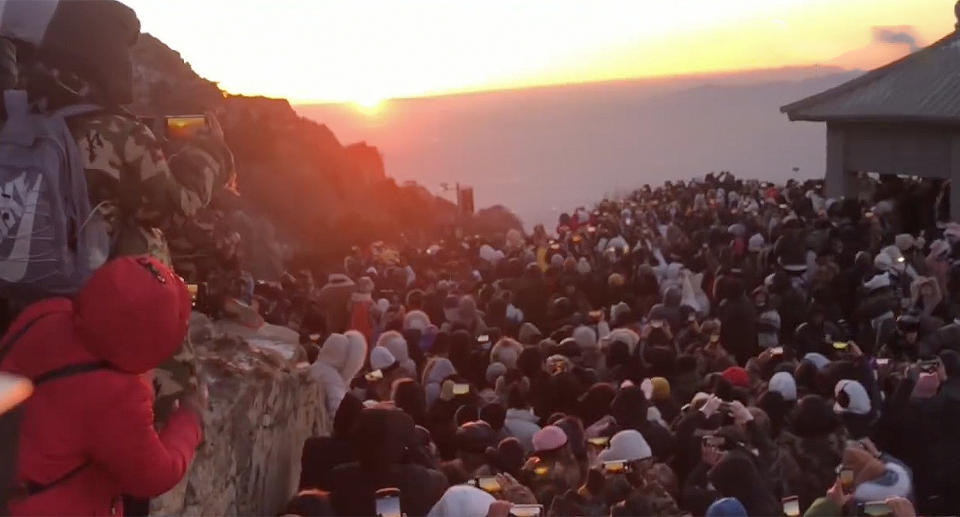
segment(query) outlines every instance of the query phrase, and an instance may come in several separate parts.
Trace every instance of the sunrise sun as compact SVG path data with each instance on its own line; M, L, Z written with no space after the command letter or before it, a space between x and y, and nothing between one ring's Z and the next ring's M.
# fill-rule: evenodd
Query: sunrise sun
M356 99L352 103L355 108L358 111L365 114L372 115L378 113L383 107L386 101L384 98L374 97L365 97Z

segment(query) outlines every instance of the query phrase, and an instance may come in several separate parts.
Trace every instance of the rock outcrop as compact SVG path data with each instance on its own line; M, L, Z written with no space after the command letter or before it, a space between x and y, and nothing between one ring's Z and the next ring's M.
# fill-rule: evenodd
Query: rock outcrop
M309 378L309 365L297 361L302 358L296 345L237 337L228 326L214 325L201 316L195 315L191 322L191 338L195 344L202 377L208 386L210 407L204 418L205 436L187 475L175 489L151 502L152 515L275 515L296 491L300 472L300 456L303 442L310 436L327 434L329 423L324 408L324 397L320 387Z
M399 185L385 173L383 157L376 147L363 143L344 145L328 127L300 116L286 100L227 94L215 83L197 75L179 54L149 34L142 34L133 51L135 86L135 101L130 108L136 115L149 116L211 112L220 120L228 143L235 155L241 206L234 209L270 222L276 232L240 233L245 240L263 243L268 235L288 243L289 253L303 258L301 263L317 267L329 257L343 256L352 245L396 238L400 233L438 235L455 213L453 204L421 188L415 189ZM258 272L272 272L269 263L277 261L266 257L258 265ZM276 278L275 273L260 278Z

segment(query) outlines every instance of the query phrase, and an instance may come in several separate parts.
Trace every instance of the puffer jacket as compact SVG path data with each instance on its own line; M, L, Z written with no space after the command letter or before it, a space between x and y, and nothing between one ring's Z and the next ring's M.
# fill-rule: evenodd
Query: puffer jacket
M108 263L95 273L73 301L65 298L48 299L27 307L13 323L2 345L5 352L0 369L34 379L65 366L102 363L99 369L62 377L37 386L33 396L26 402L20 428L16 483L31 490L10 503L11 515L122 515L121 494L154 498L172 488L184 475L202 435L197 415L184 407L175 411L160 432L154 431L153 388L143 375L175 353L186 335L191 300L183 282L152 257L124 257Z

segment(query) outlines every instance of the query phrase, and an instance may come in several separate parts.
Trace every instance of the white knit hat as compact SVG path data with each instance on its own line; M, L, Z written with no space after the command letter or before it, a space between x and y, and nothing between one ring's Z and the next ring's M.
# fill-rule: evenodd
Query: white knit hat
M380 370L386 368L397 362L395 356L386 348L382 346L375 346L371 352L370 363L373 370Z
M610 440L609 447L601 452L598 458L601 462L614 461L631 461L640 460L652 457L653 453L651 448L641 433L632 429L617 432Z
M807 354L803 357L803 361L811 362L817 369L817 370L821 370L828 365L831 361L825 356L819 353L812 352Z
M585 257L581 257L577 264L577 272L582 275L590 274L592 270L591 266Z
M795 401L797 398L797 386L794 378L789 372L778 372L772 376L768 384L768 391L779 393L785 401Z
M886 271L890 270L893 266L893 259L886 253L879 253L874 260L874 265L878 270L882 271Z
M585 326L578 326L573 332L572 336L581 350L582 349L591 349L597 347L597 334L592 328Z
M422 311L418 310L412 310L414 311L407 312L404 317L403 328L406 330L414 329L424 331L431 323L428 315Z

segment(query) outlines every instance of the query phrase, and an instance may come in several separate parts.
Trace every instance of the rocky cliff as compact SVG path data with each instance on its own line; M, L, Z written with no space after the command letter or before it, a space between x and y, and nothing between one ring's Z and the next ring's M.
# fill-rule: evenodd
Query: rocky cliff
M385 173L383 158L377 148L362 142L344 146L327 127L299 116L286 100L233 95L223 92L216 84L197 75L179 54L148 34L143 34L134 50L136 100L130 110L142 116L213 112L219 119L236 160L241 204L237 209L252 218L268 222L274 228L247 228L250 234L240 233L249 242L285 243L287 249L309 261L326 261L327 257L341 256L352 245L394 238L415 229L419 233L434 234L454 217L454 205L415 185L399 185ZM279 249L249 262L255 275L269 278L279 274L276 256Z
M204 418L205 436L187 475L175 489L152 501L151 514L156 515L275 515L296 491L300 472L300 455L304 440L311 436L328 434L329 418L325 413L321 388L307 377L308 365L301 361L299 347L285 345L274 340L243 338L228 328L210 323L205 317L196 314L191 321L191 338L196 345L201 375L209 388L210 408Z

